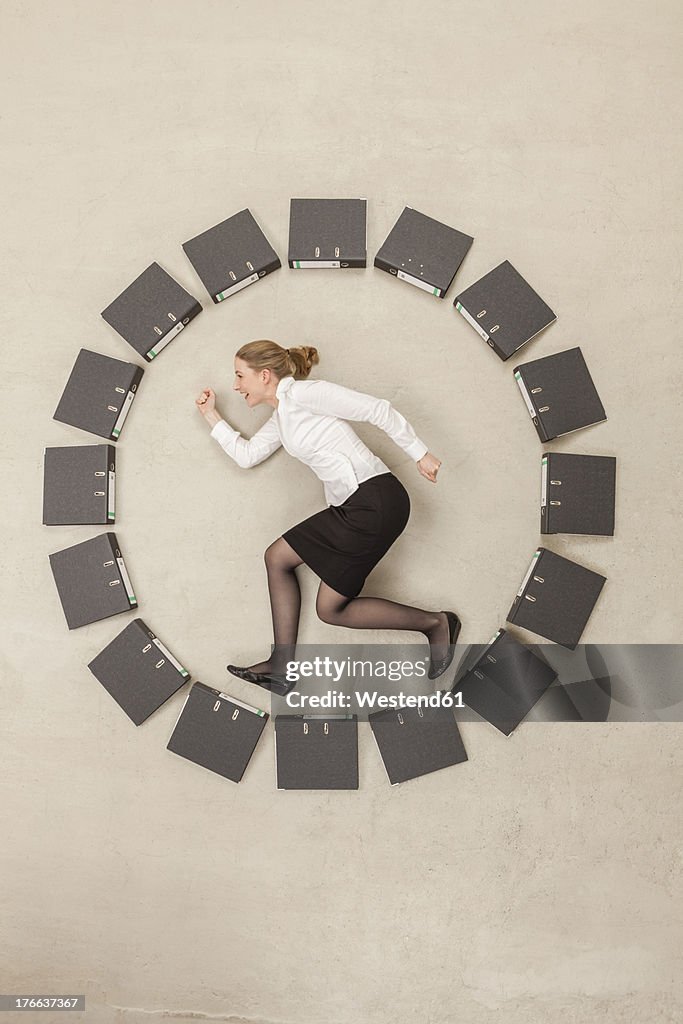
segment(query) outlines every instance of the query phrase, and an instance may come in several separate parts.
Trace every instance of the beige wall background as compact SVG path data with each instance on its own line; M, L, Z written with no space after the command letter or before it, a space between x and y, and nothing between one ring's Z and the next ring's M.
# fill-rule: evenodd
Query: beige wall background
M51 417L80 346L134 361L134 352L99 318L100 311L154 258L202 301L205 312L147 371L119 446L117 531L139 598L139 613L197 678L257 704L261 692L225 674L225 662L248 663L266 654L271 630L261 551L288 526L323 506L319 481L283 452L247 474L231 463L211 440L192 402L203 385L215 387L225 417L248 435L266 418L230 395L232 353L245 340L264 336L320 348L319 376L390 398L444 463L438 485L429 485L388 438L368 426L359 431L410 489L413 512L408 529L369 580L367 592L462 613L464 642L482 642L501 624L538 541L539 443L511 375L451 307L408 287L373 269L323 276L282 270L217 308L209 302L179 244L248 205L285 261L290 196L367 196L370 258L406 203L476 236L456 283L464 287L507 257L557 311L558 321L522 353L528 359L581 344L609 421L554 442L553 449L619 456L615 539L556 537L547 545L610 578L584 636L586 642L677 642L680 638L680 320L676 305L681 273L679 4L628 0L572 3L346 2L28 2L3 8L3 294L1 440L4 472L2 872L4 884L2 992L86 992L88 1022L221 1020L249 1024L548 1024L670 1022L681 1019L681 733L679 725L525 725L508 741L484 723L463 725L469 763L392 789L366 727L361 727L359 793L277 793L270 726L238 787L165 751L183 693L136 730L91 676L85 665L130 619L123 615L68 634L46 556L100 530L41 526L42 447L94 441ZM335 630L314 616L315 578L303 573L302 642L383 641L390 636Z

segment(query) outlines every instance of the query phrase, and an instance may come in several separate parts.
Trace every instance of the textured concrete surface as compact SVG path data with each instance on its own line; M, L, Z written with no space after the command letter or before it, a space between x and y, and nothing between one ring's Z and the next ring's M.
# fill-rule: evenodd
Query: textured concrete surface
M366 728L362 730L359 793L276 793L270 728L239 788L165 751L182 694L137 731L92 678L85 665L126 623L127 615L67 633L46 554L97 533L99 529L41 527L42 446L94 440L50 418L80 345L128 359L133 353L100 319L100 310L154 258L203 301L206 311L148 370L119 447L119 535L140 600L140 613L198 678L252 701L251 687L225 675L224 664L262 657L271 638L261 551L289 525L323 505L318 480L283 452L249 473L238 470L211 441L192 400L209 383L232 424L250 434L267 415L245 409L229 394L233 351L257 336L319 346L319 376L391 398L444 463L438 486L429 485L390 441L369 427L360 432L409 487L414 508L409 528L369 580L368 591L463 614L463 641L483 641L501 624L536 544L539 443L510 374L446 302L440 303L374 270L318 275L282 270L221 306L209 304L179 244L248 204L282 257L286 255L289 196L368 196L371 257L406 203L472 234L477 238L457 280L462 287L509 257L558 312L558 322L523 351L529 359L581 344L609 415L608 422L555 442L556 450L619 455L616 538L556 538L548 545L610 577L584 638L587 642L680 641L680 332L676 304L681 272L680 131L675 120L681 18L679 4L454 2L237 3L27 2L4 5L3 296L1 440L4 470L2 873L2 992L86 992L88 1022L224 1020L252 1024L579 1024L659 1024L681 1020L681 726L674 725L573 726L528 724L507 741L482 723L463 727L469 763L392 790ZM301 640L355 639L315 620L314 579L306 574Z

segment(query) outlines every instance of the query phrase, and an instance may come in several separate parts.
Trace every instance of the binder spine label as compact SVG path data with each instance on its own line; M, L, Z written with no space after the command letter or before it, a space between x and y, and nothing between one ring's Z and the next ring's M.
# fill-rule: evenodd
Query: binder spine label
M466 320L480 335L484 340L488 342L489 336L480 325L461 304L460 302L456 302L456 308Z
M259 280L259 274L256 272L249 277L231 286L216 294L215 298L217 302L223 301L223 300L255 282Z
M253 707L233 697L222 692L219 692L219 697L224 700L229 702L243 709L251 712L260 717L265 717L265 712L259 709Z
M399 270L397 274L398 279L402 280L438 297L441 297L441 290L425 281L408 274L403 271Z
M120 574L124 584L130 605L135 607L137 604L137 600L135 596L129 576L122 557L117 557L116 559Z
M519 371L517 371L514 375L531 417L534 418L538 415L531 400L525 384Z
M135 394L133 391L129 391L127 394L119 413L118 417L112 430L112 437L118 438L133 401Z
M115 520L115 471L108 471L108 493L107 516L108 520L113 521Z
M146 354L148 358L152 359L155 358L184 327L185 325L181 319L166 335L165 335L156 342Z
M184 712L189 699L192 694L194 690L193 686L188 693L184 701L174 725L174 732Z
M293 269L311 269L318 268L337 269L341 267L341 262L337 260L328 261L316 260L311 261L303 260L293 260Z
M547 492L548 470L548 460L547 456L542 458L542 475L541 498L541 507L545 509L547 502Z
M539 549L533 555L531 563L527 572L517 593L517 597L521 597L526 586L534 570L541 553Z
M187 677L189 674L160 641L155 637L152 642L154 643L159 650L163 653L166 658L180 673L183 677Z

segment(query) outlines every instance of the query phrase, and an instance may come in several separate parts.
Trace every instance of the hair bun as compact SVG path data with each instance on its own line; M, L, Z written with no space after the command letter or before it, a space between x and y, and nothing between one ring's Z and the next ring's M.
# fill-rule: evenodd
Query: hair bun
M309 346L298 346L294 348L285 350L288 356L295 366L295 372L298 377L307 377L310 373L312 366L319 363L319 356L318 351L315 347Z

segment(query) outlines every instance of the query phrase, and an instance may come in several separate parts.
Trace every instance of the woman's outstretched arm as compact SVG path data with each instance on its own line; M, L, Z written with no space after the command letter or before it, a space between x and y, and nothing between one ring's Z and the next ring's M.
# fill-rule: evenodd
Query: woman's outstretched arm
M274 414L266 422L250 439L244 438L225 421L215 406L215 394L211 388L205 388L195 404L207 423L211 426L211 435L231 458L242 468L249 468L263 461L282 445L277 424Z

